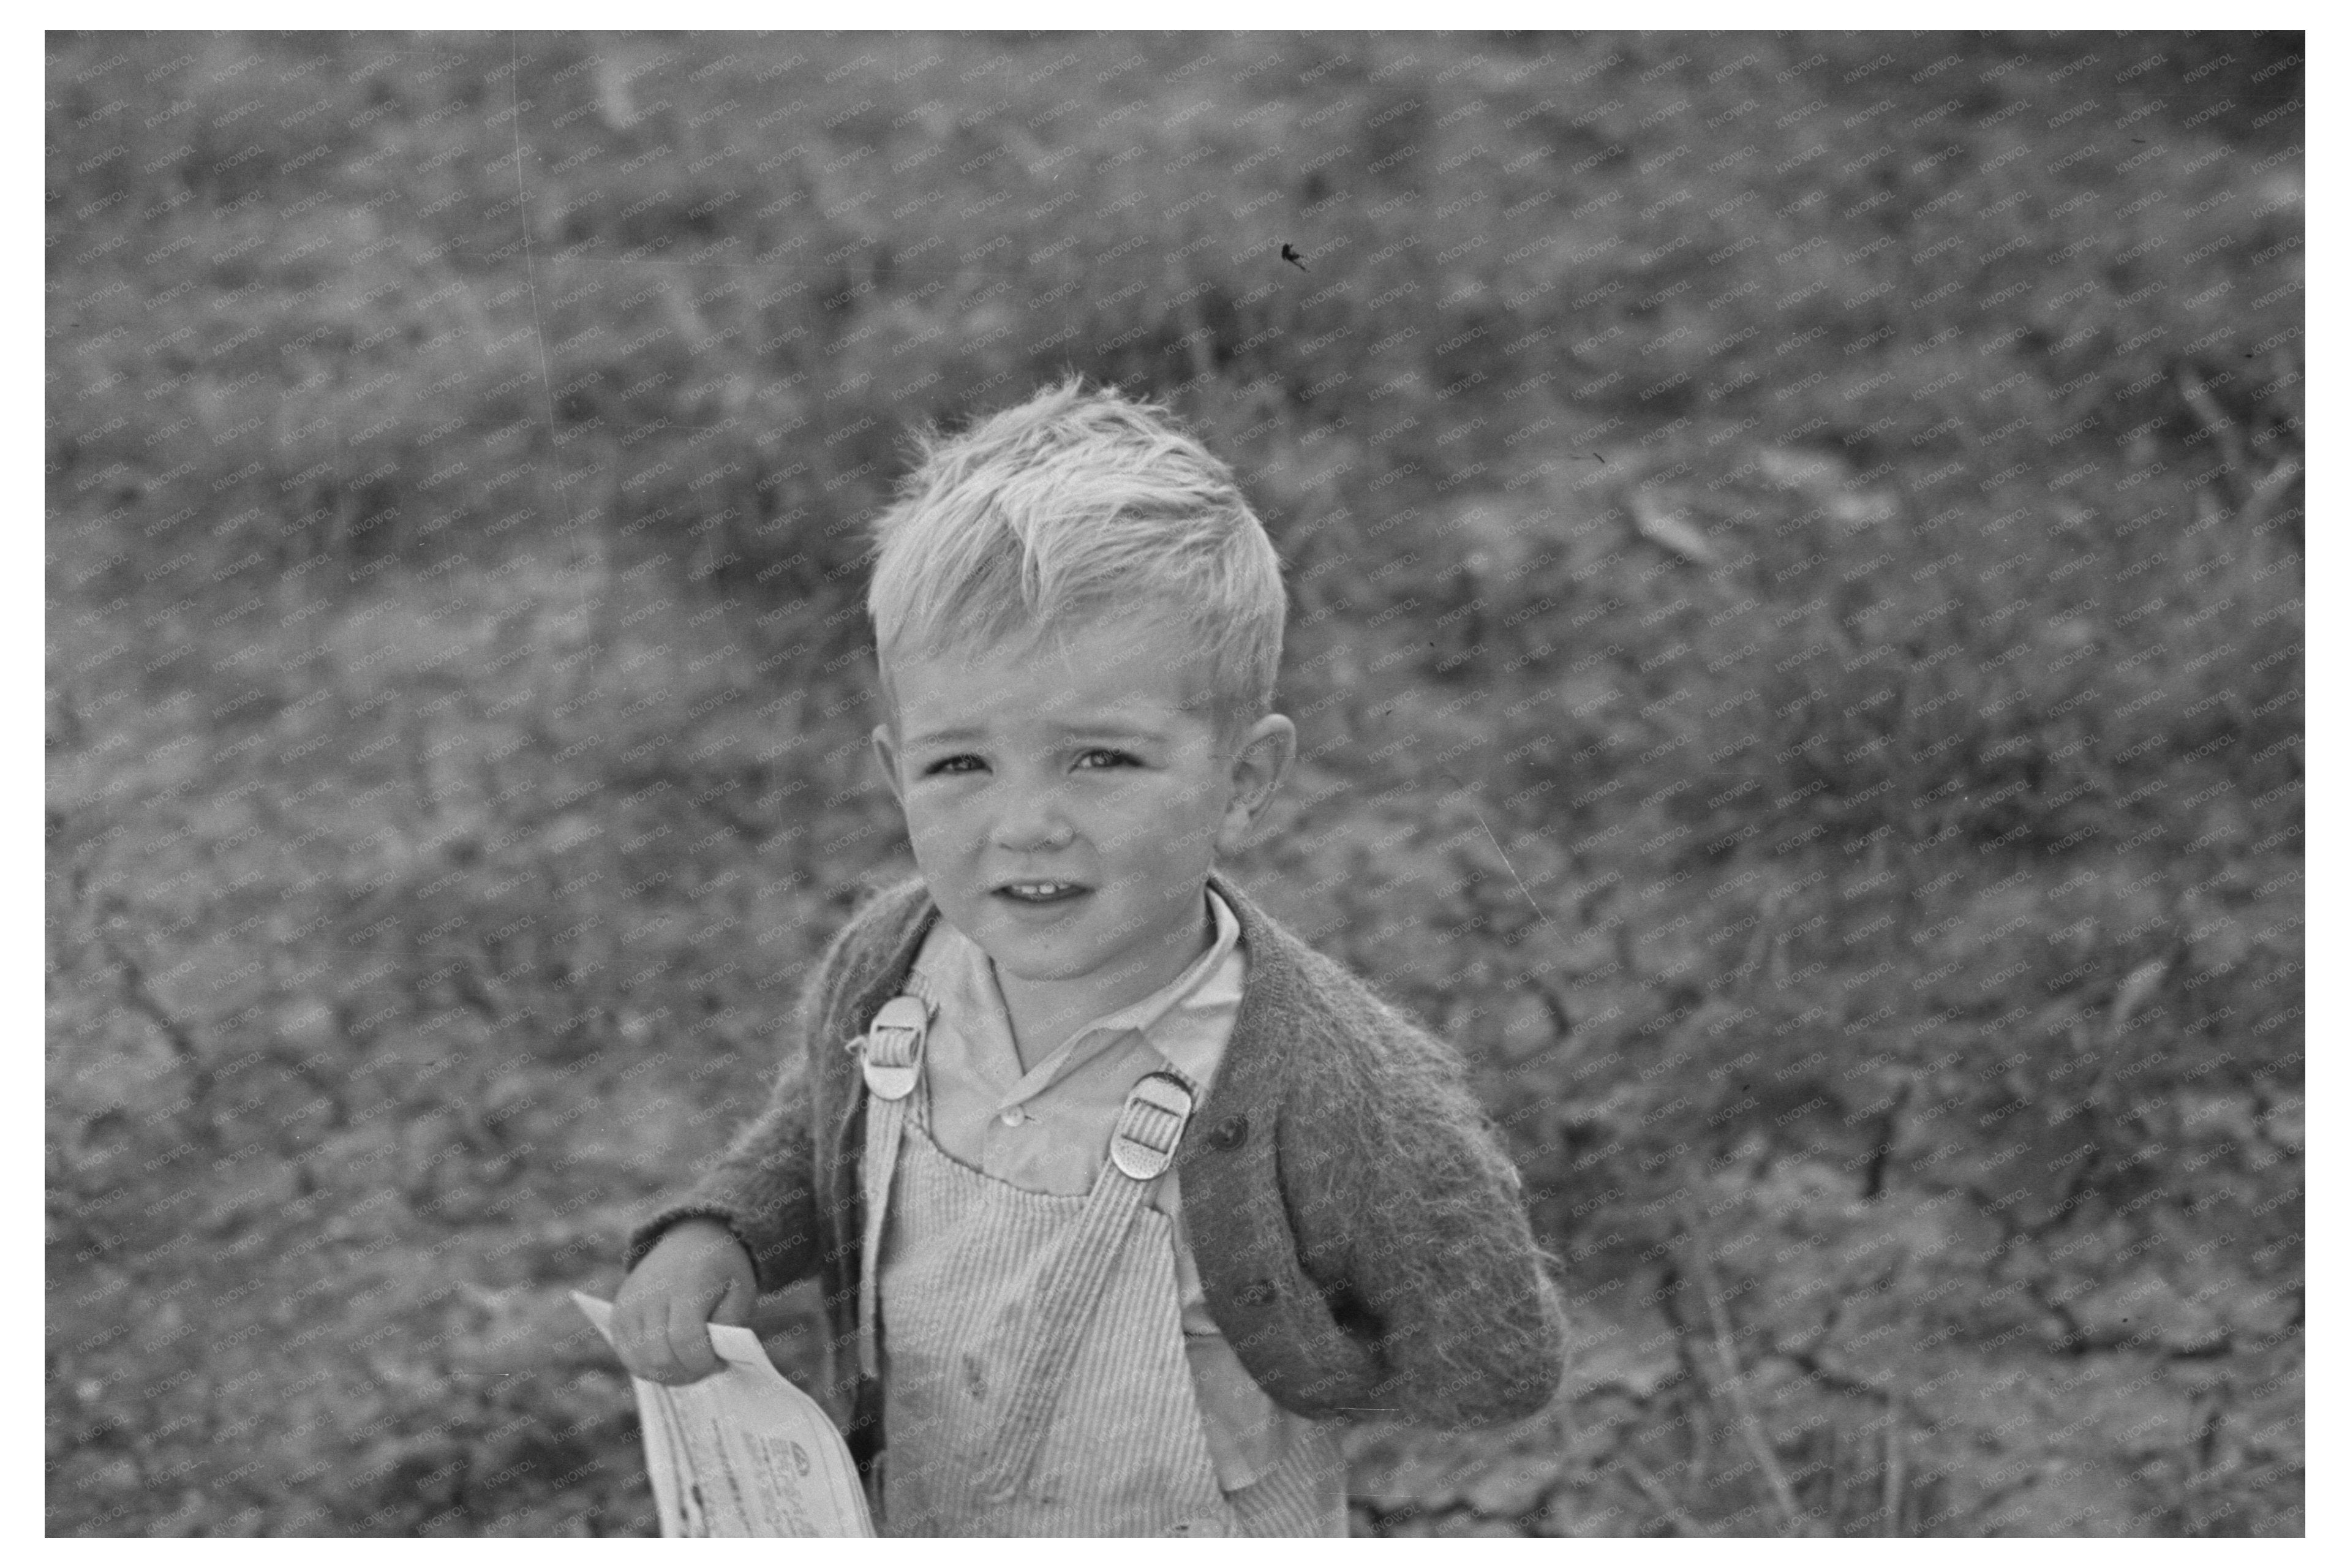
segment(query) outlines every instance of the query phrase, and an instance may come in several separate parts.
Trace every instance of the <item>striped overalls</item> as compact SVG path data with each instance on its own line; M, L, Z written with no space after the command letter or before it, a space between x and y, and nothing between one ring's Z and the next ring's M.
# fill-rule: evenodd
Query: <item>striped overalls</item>
M858 1345L861 1369L881 1378L887 1452L881 1467L879 1527L884 1536L1285 1536L1346 1534L1342 1454L1328 1429L1316 1426L1257 1481L1228 1495L1219 1488L1182 1341L1170 1218L1146 1201L1152 1183L1169 1166L1192 1106L1196 1088L1172 1071L1149 1074L1128 1096L1093 1190L1083 1196L1032 1191L972 1168L941 1150L928 1132L921 1049L933 1008L916 988L885 1004L862 1043L868 1112L862 1177L866 1213Z

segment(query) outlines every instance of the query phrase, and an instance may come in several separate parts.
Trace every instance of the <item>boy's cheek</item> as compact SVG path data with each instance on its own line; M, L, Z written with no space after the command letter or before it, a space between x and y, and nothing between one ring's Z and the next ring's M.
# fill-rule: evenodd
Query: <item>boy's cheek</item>
M945 848L952 836L950 825L942 822L933 814L926 813L917 808L910 808L904 814L910 839L919 850L939 851Z

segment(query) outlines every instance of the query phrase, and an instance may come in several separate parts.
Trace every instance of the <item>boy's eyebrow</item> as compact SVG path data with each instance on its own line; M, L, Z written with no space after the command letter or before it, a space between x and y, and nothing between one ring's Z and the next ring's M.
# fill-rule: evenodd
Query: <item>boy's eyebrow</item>
M1161 742L1166 738L1159 731L1128 721L1103 720L1073 723L1055 723L1051 728L1064 737L1085 736L1109 736ZM909 744L917 746L984 739L984 731L972 726L954 726L928 732L910 739Z

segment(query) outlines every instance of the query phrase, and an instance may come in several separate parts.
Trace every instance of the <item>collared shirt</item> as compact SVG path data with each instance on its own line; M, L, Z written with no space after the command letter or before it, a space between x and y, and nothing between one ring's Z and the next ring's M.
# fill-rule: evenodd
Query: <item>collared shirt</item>
M1247 972L1238 919L1222 898L1205 890L1216 933L1211 946L1175 980L1139 1001L1094 1019L1024 1072L993 962L985 951L946 920L936 921L914 960L913 971L937 1007L924 1046L923 1093L915 1107L931 1138L946 1154L987 1175L1031 1190L1076 1196L1088 1192L1107 1159L1110 1135L1128 1091L1149 1072L1171 1068L1191 1086L1197 1106L1203 1103L1232 1033ZM1174 1259L1181 1329L1219 1484L1229 1493L1254 1480L1278 1460L1303 1418L1283 1409L1251 1378L1210 1315L1182 1221L1177 1172L1171 1167L1155 1184L1149 1200L1173 1220Z

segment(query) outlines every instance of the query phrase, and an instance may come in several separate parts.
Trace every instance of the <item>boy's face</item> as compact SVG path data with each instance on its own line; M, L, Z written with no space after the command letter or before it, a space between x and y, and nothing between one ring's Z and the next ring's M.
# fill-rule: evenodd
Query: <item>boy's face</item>
M1130 618L1044 638L1032 650L1011 648L891 666L898 728L877 726L872 744L903 811L915 859L942 915L990 955L1003 979L1028 982L1027 995L1103 1012L1139 999L1179 974L1201 949L1201 890L1216 853L1238 851L1284 774L1295 752L1295 726L1277 713L1262 718L1241 736L1233 755L1220 755L1209 709L1194 701L1196 648L1179 628ZM1050 902L1016 897L1011 884L1069 884L1080 891Z

